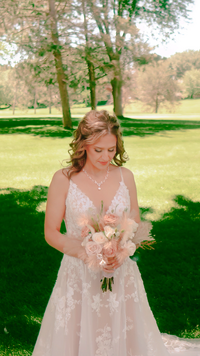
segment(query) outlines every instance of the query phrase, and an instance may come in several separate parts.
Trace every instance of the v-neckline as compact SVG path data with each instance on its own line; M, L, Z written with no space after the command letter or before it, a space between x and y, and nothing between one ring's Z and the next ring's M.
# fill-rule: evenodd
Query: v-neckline
M90 201L94 209L95 208L97 211L100 207L99 208L95 206L94 202L84 193L72 179L70 179L70 185L71 183L75 185L77 190ZM127 189L128 191L128 189L124 182L121 180L119 184L119 186L108 208L105 213L108 213L110 209L111 205L112 207L113 202L115 199L122 185L123 184Z

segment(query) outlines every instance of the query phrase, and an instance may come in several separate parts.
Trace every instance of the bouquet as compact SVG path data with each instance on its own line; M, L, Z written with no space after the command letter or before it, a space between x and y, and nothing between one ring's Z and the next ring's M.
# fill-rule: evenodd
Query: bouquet
M95 215L89 213L81 218L80 223L82 226L82 231L81 235L82 241L81 245L84 246L87 257L85 261L89 268L96 271L103 271L103 276L101 280L101 288L103 292L108 290L112 291L112 284L115 282L112 273L104 272L103 269L106 265L109 258L115 256L121 265L127 257L128 257L134 254L138 246L145 248L152 248L151 244L156 241L151 237L149 233L151 229L151 223L144 222L136 223L132 216L134 214L128 214L125 210L121 217L120 217L114 213L103 214L103 201L101 205L101 210L99 214Z

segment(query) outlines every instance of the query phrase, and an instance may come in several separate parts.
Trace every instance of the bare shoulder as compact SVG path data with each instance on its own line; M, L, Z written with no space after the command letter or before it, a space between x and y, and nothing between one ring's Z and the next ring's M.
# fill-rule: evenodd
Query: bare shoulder
M60 188L63 192L67 192L68 191L69 183L69 179L67 175L67 170L65 169L61 169L57 171L56 171L53 176L50 187L56 189L60 190Z
M129 189L130 191L131 187L135 186L134 176L131 170L130 170L126 168L121 166L122 167L112 165L111 168L112 171L115 172L119 170L120 167L121 171L122 174L123 178L123 179L126 185Z
M127 185L129 184L133 184L134 182L134 176L131 170L128 169L124 167L121 167L122 173L124 180Z

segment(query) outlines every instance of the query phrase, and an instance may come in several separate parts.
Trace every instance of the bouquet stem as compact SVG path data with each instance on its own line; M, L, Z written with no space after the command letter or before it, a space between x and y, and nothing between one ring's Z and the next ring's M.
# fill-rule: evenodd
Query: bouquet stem
M114 277L109 278L105 277L102 279L101 278L102 285L101 283L101 288L103 292L107 292L105 291L110 290L112 293L112 284L114 284Z

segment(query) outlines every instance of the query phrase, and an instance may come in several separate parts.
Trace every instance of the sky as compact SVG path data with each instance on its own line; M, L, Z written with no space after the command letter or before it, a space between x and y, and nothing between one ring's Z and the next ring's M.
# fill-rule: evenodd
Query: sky
M190 7L192 11L190 14L191 21L188 23L182 19L180 22L180 26L183 29L180 29L174 33L174 39L170 39L167 43L158 45L158 41L150 40L149 44L154 46L155 45L157 46L154 51L156 53L164 57L168 57L178 52L182 52L188 50L200 50L200 0L195 0L194 5Z

